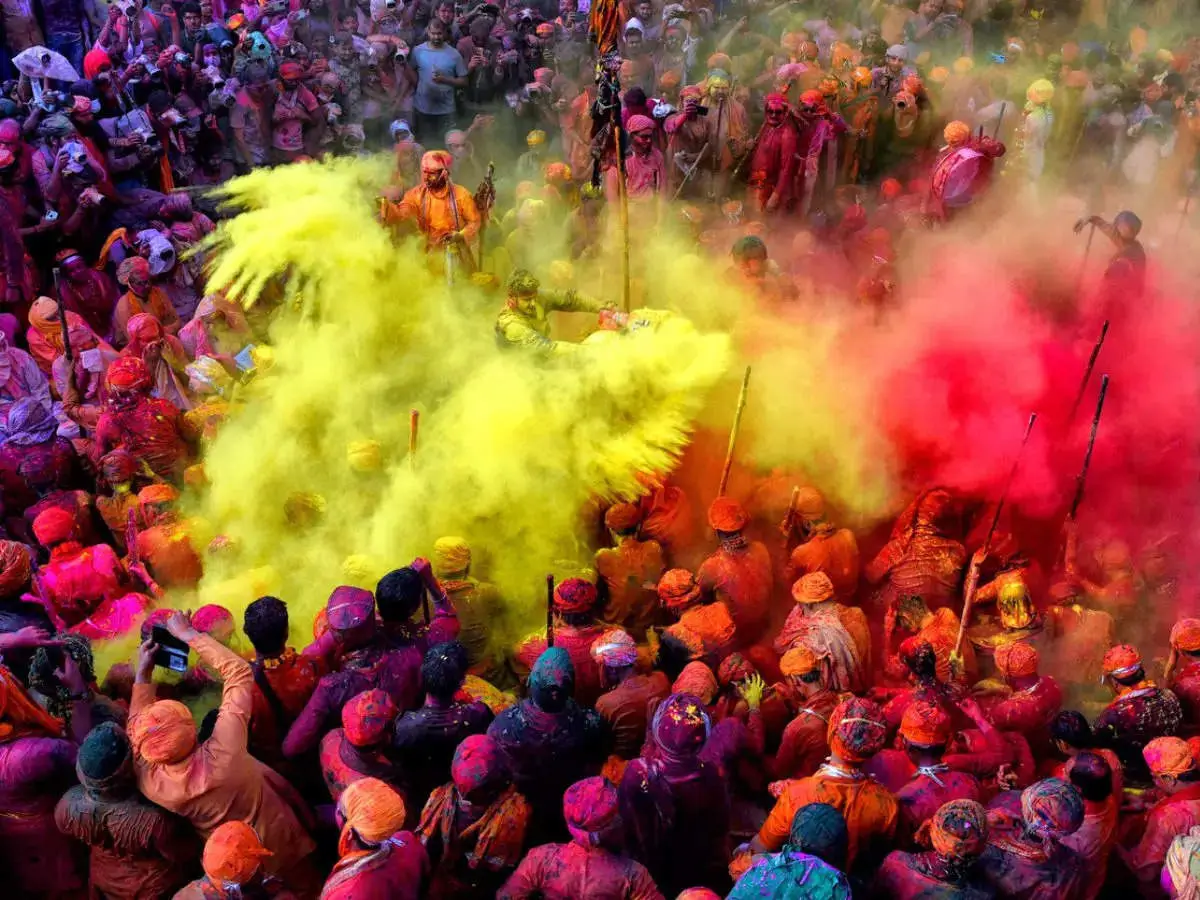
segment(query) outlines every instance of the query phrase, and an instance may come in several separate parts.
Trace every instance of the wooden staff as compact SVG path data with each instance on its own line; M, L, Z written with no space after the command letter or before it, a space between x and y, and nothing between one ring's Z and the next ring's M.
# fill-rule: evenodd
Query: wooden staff
M60 331L64 347L64 355L69 365L74 363L74 352L70 341L69 326L67 319L67 313L60 286L60 269L56 266L52 272L55 295L55 299L59 306Z
M998 138L1005 115L1007 107L1007 101L1003 101L1002 104L992 138L994 140L998 139Z
M418 443L419 422L420 414L418 409L412 409L410 412L410 429L408 453L408 458L410 470L415 471L415 461Z
M1015 457L997 505L983 545L983 558L986 559L996 530L998 526L1002 510L1015 478L1021 458L1037 418L1037 413L1031 413L1021 444ZM979 568L972 566L964 593L964 606L952 658L961 659L962 644L965 638L967 624L973 607L978 585Z
M794 527L795 512L800 490L799 486L793 486L787 511L782 526L781 530L783 534L783 549L786 555Z
M1109 375L1102 375L1099 394L1096 409L1092 421L1088 445L1081 470L1076 479L1076 488L1068 516L1069 520L1074 520L1084 495L1084 489L1104 404L1109 382Z
M1104 343L1110 322L1105 320L1099 337L1092 350L1079 388L1071 409L1068 424L1073 422L1079 407L1082 401L1096 361Z
M746 366L731 431L717 496L722 498L725 494L732 464L737 436L746 402L751 371L751 366Z
M1081 261L1076 280L1075 291L1076 295L1080 294L1082 287L1087 264L1096 228L1095 224L1091 222L1088 238L1085 249L1085 253Z
M555 579L553 574L547 574L546 579L547 592L546 611L547 648L552 648L554 645L554 603Z
M630 241L629 232L628 193L626 181L626 167L621 145L621 132L619 105L614 113L613 130L617 161L617 175L619 210L619 217L622 245L622 272L623 310L628 315L631 310Z

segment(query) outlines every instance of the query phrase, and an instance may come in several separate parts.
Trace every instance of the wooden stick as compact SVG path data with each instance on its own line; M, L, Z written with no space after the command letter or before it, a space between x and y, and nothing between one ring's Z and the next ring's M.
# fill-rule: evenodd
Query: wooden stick
M799 486L793 486L787 511L782 527L783 537L783 548L785 555L787 552L794 526L795 511L800 491Z
M555 579L553 574L547 574L546 579L547 590L546 613L547 643L548 648L554 647L554 603Z
M417 409L410 410L410 430L408 454L408 458L410 470L415 470L415 460L417 451L420 413Z
M751 367L747 366L744 375L729 439L728 445L717 496L722 498L725 494L733 461L734 451L740 425L746 402L751 371Z
M1083 499L1084 489L1104 404L1109 382L1109 375L1103 375L1101 381L1097 404L1091 425L1089 441L1080 473L1076 480L1076 488L1069 513L1069 518L1073 520Z
M1075 416L1082 401L1095 364L1103 346L1110 323L1105 320L1099 337L1091 353L1079 388L1071 409L1068 424L1074 421Z
M618 111L614 116L613 127L617 161L617 176L619 207L619 217L622 245L622 284L623 310L628 315L631 310L630 240L629 229L628 195L626 180L626 168L621 146L621 129Z
M1076 281L1075 290L1076 295L1080 294L1082 287L1086 270L1086 267L1096 228L1094 223L1090 225L1089 237L1086 244L1084 257L1081 261Z

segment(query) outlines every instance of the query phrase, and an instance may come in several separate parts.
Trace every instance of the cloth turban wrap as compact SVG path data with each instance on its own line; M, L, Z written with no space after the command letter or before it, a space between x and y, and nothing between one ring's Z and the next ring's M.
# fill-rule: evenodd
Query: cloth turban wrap
M1048 79L1038 79L1031 84L1026 92L1027 100L1035 104L1048 103L1053 99L1055 91L1054 85Z
M573 664L567 651L560 647L551 647L542 652L532 667L528 681L531 697L539 707L549 704L560 706L574 694L575 672Z
M931 746L948 743L951 732L951 724L949 716L936 704L919 700L910 704L904 712L900 728L900 734L911 743L923 746Z
M49 548L68 540L72 537L75 529L75 518L64 509L53 507L39 514L35 519L33 525L34 534L40 544Z
M151 381L148 368L141 358L131 356L118 358L109 367L105 377L106 386L111 390L121 392L134 392L146 390L150 387Z
M831 714L827 736L831 751L843 760L852 763L862 763L883 748L886 736L886 727L881 709L874 702L860 698L851 698L841 703Z
M1021 794L1021 815L1027 829L1044 838L1068 836L1078 830L1084 819L1084 805L1082 797L1078 790L1068 782L1058 778L1047 778L1026 788Z
M703 97L702 92L698 86L690 85L681 89L680 94L680 98L682 101L693 100L699 100Z
M700 598L700 589L693 574L685 569L678 568L667 571L660 580L657 587L657 592L660 600L667 609L675 611L684 609Z
M18 542L5 540L0 542L0 597L12 596L21 592L29 583L32 571L29 552L25 545Z
M173 193L167 195L160 205L160 213L164 216L179 221L186 221L191 219L194 214L192 203L189 195L185 193Z
M1151 773L1157 776L1178 776L1193 769L1195 764L1191 748L1185 740L1177 737L1159 737L1147 743L1142 752L1144 758Z
M988 830L986 810L979 802L961 799L948 802L940 807L931 822L929 833L933 848L942 857L957 859L971 858L980 854L986 846Z
M944 130L943 135L947 143L951 144L965 142L971 135L971 127L964 122L956 120L948 124Z
M1105 674L1114 677L1122 677L1132 674L1142 667L1142 660L1138 651L1133 646L1126 644L1111 647L1104 656L1102 667Z
M111 68L112 64L111 59L106 51L101 49L93 49L85 54L83 62L84 74L87 79L94 79L106 66Z
M37 397L30 396L19 399L9 407L4 439L7 444L23 447L46 443L54 438L57 432L58 424L47 405Z
M526 140L527 146L532 147L544 145L546 141L546 134L544 130L536 129L527 133Z
M464 739L456 748L451 767L451 778L460 795L469 796L477 790L497 784L509 777L500 747L493 738L486 735L473 735Z
M824 103L824 97L819 90L814 89L803 92L798 99L802 105L821 107Z
M735 501L728 498L719 498L711 504L708 513L708 523L715 531L731 533L740 531L747 525L748 517L742 506Z
M903 60L908 60L908 50L904 45L900 44L888 46L886 51L886 55L892 57Z
M290 80L299 80L303 75L303 67L298 63L293 61L289 61L281 64L279 68L279 72L281 79Z
M345 737L355 747L371 747L382 742L389 727L396 717L398 710L390 695L384 690L372 689L361 693L352 698L342 709L342 721Z
M814 488L806 486L800 488L796 494L796 500L792 506L794 513L806 521L818 520L824 517L826 509L823 495Z
M699 698L706 704L711 703L717 692L718 688L717 679L708 665L700 661L694 661L688 663L682 670L672 686L672 692L692 694Z
M197 733L191 711L183 704L174 700L158 700L130 721L129 734L135 754L151 764L169 764L176 763L186 758L196 747Z
M806 604L823 602L834 598L834 588L831 580L828 575L822 572L815 572L805 575L796 581L792 588L792 596L795 602Z
M637 645L631 636L621 629L610 629L602 634L591 646L590 651L593 660L602 665L612 668L622 668L632 666L637 660Z
M139 256L126 258L119 266L117 272L117 277L120 284L128 286L131 277L139 277L147 280L150 276L150 269L147 260Z
M326 608L328 626L337 631L348 631L374 620L374 597L369 591L351 586L339 586L331 593Z
M629 118L626 127L629 134L637 134L639 133L653 131L655 127L654 121L649 117L642 115L634 115Z
M765 109L768 111L785 111L788 107L788 102L786 97L781 94L775 93L771 93L765 99Z
M191 621L194 628L199 632L210 635L215 631L224 628L234 629L235 625L234 616L229 610L219 604L207 604L197 609L192 616ZM139 502L142 494L144 491L139 493Z
M994 658L997 670L1002 676L1015 677L1025 677L1038 674L1039 655L1036 649L1026 642L1018 641L1003 645L996 649Z
M433 563L435 572L438 576L457 574L464 572L468 569L471 563L471 550L465 539L453 536L441 537L434 543L433 552Z
M144 488L136 494L139 505L159 505L173 503L178 497L178 491L169 484L154 484ZM206 612L207 607L203 607L197 611L198 616L203 611L202 621L205 617L214 615L214 612ZM193 619L193 623L198 630L206 630L197 625ZM225 611L227 616L233 618L231 614Z
M555 611L564 614L581 614L591 612L597 600L597 588L590 582L581 578L568 578L555 587L553 602Z
M1184 618L1175 623L1171 630L1170 637L1170 645L1178 651L1187 652L1193 652L1200 651L1200 619L1194 618Z
M641 511L637 505L630 503L619 503L611 506L605 514L604 521L607 529L617 532L627 532L636 529L641 521Z
M651 732L655 744L668 755L676 757L695 755L703 748L711 728L711 722L702 700L695 695L684 693L674 693L657 708L652 721Z
M202 858L202 867L209 879L218 885L243 885L250 881L260 866L262 859L273 855L262 844L254 829L244 821L229 821L216 828L206 842Z
M788 677L805 675L817 670L819 663L819 658L812 649L803 644L799 644L794 646L785 653L780 661L780 670L783 675Z
M717 674L719 683L723 686L747 680L757 674L757 669L740 653L735 652L726 657L720 664Z
M811 803L798 810L792 821L789 837L789 844L802 852L815 856L839 868L843 865L848 847L848 829L843 815L837 808L825 803Z
M428 151L422 156L421 163L422 170L436 171L444 169L448 171L451 166L453 158L447 151Z
M618 792L615 786L605 778L597 776L584 779L571 785L564 794L563 810L568 829L574 841L583 846L599 846L604 833L612 828L619 820Z
M345 822L339 842L339 855L344 856L353 849L352 841L355 834L366 845L377 845L385 841L403 828L407 810L402 797L391 786L378 779L369 777L354 782L344 790L337 804Z

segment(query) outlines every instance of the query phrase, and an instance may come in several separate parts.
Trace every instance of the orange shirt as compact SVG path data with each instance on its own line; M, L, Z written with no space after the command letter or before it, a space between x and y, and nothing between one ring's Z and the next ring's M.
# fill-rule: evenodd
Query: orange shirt
M113 313L113 342L122 347L130 340L127 330L129 320L135 315L147 313L155 317L167 334L175 334L181 326L180 318L164 291L157 287L152 287L148 297L143 300L129 291L119 298Z
M797 781L789 781L758 834L759 841L771 852L777 852L788 839L795 814L802 807L812 803L826 803L838 809L846 820L848 836L847 870L851 867L859 853L872 846L883 849L890 845L895 835L899 814L899 806L894 796L878 783L867 777L848 779L829 774L820 769L817 774Z
M792 551L788 565L787 576L789 586L804 575L819 572L826 574L833 583L836 598L844 603L851 600L857 591L860 571L860 560L857 542L852 532L847 529L840 529L826 534L815 534L807 541L795 547Z
M632 537L622 538L617 548L600 549L595 555L596 569L604 581L608 597L601 618L604 622L622 627L628 631L639 641L644 637L646 629L653 623L658 607L655 587L665 568L662 547L655 541L639 541Z
M753 540L742 550L719 549L702 564L696 575L697 580L704 590L715 593L716 598L725 603L738 629L738 642L743 645L755 642L766 627L769 617L769 604L773 583L773 569L769 554L764 544Z
M473 239L479 231L480 218L473 196L466 188L453 183L453 202L449 192L439 197L423 184L408 190L398 205L383 199L383 218L386 223L392 225L411 220L416 222L418 228L426 238L427 248L435 247L449 234L459 231L465 232L464 236L469 240Z

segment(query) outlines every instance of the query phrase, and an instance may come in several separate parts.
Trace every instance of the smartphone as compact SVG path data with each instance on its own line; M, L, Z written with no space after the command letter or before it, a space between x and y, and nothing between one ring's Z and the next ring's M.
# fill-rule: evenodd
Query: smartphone
M154 659L155 666L164 668L170 671L181 673L187 672L189 650L188 645L171 634L164 628L160 626L153 626L150 638L159 646Z

